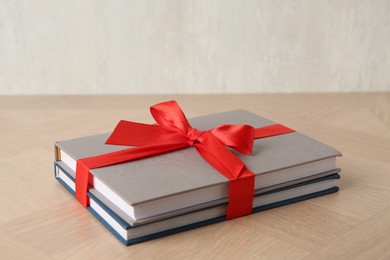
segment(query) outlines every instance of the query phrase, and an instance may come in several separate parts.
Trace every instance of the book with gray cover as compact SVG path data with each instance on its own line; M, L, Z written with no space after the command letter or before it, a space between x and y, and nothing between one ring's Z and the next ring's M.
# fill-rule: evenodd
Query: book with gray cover
M226 200L228 193L228 180L203 160L194 147L134 161L91 170L95 190L101 194L103 200L109 201L132 221L133 225L147 223L167 216L172 217L177 214L199 210L203 207L209 207L209 203L215 201ZM255 192L270 187L290 182L328 172L337 171L336 162L336 157L341 155L340 151L297 132L254 140L253 153L250 155L236 154L255 175ZM56 161L64 164L71 171L75 171L77 160L83 158L129 148L125 146L108 145L104 143L110 134L98 135L56 142ZM198 129L207 130L222 124L246 124L259 127L275 124L273 122L245 110L236 110L227 112L193 118L189 120L192 126Z

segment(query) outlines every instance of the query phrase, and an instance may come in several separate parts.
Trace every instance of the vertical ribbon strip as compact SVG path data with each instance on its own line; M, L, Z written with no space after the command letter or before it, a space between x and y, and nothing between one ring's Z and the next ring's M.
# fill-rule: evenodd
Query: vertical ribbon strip
M153 117L157 123L152 125L121 120L105 143L109 144L131 146L136 147L100 155L77 160L76 171L76 197L79 202L86 207L89 203L87 192L89 184L93 185L89 170L157 155L193 146L206 161L229 180L229 193L227 214L226 219L230 219L251 214L254 194L255 174L248 169L242 161L227 148L227 146L241 153L250 154L252 150L254 139L295 132L294 130L278 124L255 129L248 125L222 125L207 131L202 131L191 127L181 109L175 101L168 101L152 106L150 110Z

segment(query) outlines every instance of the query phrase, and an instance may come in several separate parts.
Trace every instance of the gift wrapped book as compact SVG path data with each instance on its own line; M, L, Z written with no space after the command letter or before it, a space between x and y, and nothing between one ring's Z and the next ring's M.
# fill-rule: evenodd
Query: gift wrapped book
M55 177L70 192L125 245L133 244L205 225L320 196L339 191L335 181L340 178L335 158L342 154L333 148L295 131L247 111L237 110L193 118L188 121L175 101L169 101L152 106L151 111L158 124L150 125L121 121L112 133L103 134L56 142L55 147Z

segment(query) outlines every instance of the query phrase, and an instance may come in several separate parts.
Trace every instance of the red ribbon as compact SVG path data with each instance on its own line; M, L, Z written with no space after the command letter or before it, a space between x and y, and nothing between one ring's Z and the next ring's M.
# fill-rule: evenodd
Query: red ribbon
M76 197L79 202L86 207L89 203L89 197L87 196L88 184L93 185L90 170L102 167L126 162L194 146L206 161L229 180L229 196L227 212L227 219L230 219L251 214L254 192L255 174L247 169L244 163L226 147L229 147L241 153L251 154L254 139L289 133L295 131L284 126L277 124L256 129L248 125L222 125L207 131L202 131L191 127L181 109L175 101L169 101L152 106L150 110L157 124L152 125L126 121L120 121L106 142L108 144L132 146L136 147L100 155L77 160L76 171Z

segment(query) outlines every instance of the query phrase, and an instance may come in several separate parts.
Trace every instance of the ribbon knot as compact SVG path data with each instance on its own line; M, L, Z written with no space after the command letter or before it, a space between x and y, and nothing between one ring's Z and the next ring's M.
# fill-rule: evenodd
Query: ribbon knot
M195 128L190 128L187 133L188 139L187 143L191 146L193 146L198 139L205 131L201 131Z

